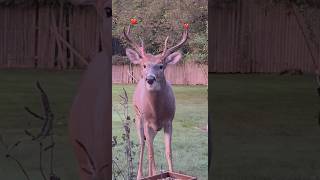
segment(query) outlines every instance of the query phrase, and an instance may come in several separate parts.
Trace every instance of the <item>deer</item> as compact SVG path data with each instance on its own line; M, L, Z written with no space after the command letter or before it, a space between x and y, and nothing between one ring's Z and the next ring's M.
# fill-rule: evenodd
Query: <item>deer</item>
M70 110L68 126L69 132L69 137L78 166L79 175L79 179L84 180L104 180L111 179L112 175L112 133L111 129L112 125L112 90L110 85L112 84L111 64L112 50L112 45L111 41L112 37L112 14L111 10L112 2L111 0L72 0L72 2L84 5L90 4L96 8L97 14L99 19L102 23L101 35L102 51L96 53L89 57L91 61L88 65L86 70L82 77L80 82Z
M135 114L135 123L138 135L140 150L137 176L137 180L141 179L143 175L143 158L145 143L146 142L148 153L148 172L149 176L153 176L156 172L156 168L154 154L153 142L157 132L163 129L164 131L165 155L169 171L173 173L172 153L172 149L171 145L172 141L172 125L176 109L174 92L170 83L166 80L165 73L166 67L170 64L175 64L181 59L182 55L178 49L184 45L188 37L188 30L186 27L183 33L180 42L171 48L167 48L167 44L169 36L165 39L164 48L161 54L153 55L145 52L144 41L140 38L141 43L140 45L133 40L130 35L130 24L127 29L123 29L124 36L128 43L133 49L130 48L126 48L126 55L132 64L140 65L141 73L141 77L136 86L133 97L133 103Z

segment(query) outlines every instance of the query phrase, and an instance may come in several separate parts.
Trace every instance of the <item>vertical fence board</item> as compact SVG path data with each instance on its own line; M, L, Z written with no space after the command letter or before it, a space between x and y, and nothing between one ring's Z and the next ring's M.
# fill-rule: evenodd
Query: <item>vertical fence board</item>
M168 81L172 84L191 85L207 85L208 83L207 75L208 71L208 66L206 65L202 65L191 62L187 62L189 63L185 63L176 65L168 65L168 66L165 71L166 77ZM115 83L127 84L128 83L136 83L131 81L131 76L127 73L132 73L135 79L138 80L142 77L140 72L141 68L139 66L135 65L130 68L130 65L113 65L112 70L112 82Z
M271 5L267 1L245 0L232 2L223 7L219 6L209 6L209 10L213 18L209 18L210 24L209 46L211 51L209 57L209 72L228 73L238 72L247 73L272 73L295 69L310 73L314 72L311 56L304 39L303 34L299 28L297 21L291 9L283 4Z

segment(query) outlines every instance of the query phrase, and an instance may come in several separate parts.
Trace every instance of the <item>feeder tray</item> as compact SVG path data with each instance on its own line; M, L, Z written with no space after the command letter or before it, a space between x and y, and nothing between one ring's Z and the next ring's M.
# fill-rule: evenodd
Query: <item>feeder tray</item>
M140 180L197 180L197 178L195 177L190 176L174 172L163 172L163 173L156 175L143 178Z

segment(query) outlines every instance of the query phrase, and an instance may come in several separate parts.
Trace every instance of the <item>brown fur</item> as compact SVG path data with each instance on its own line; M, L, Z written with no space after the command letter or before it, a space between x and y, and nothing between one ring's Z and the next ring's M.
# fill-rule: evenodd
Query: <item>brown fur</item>
M81 3L92 3L92 5L96 6L98 12L103 23L102 36L102 45L103 51L96 54L91 59L91 61L82 79L70 111L69 126L70 139L73 146L74 153L78 163L79 173L79 179L84 180L104 180L111 179L112 173L112 145L111 140L112 134L111 130L112 122L112 110L111 112L112 97L110 85L112 84L111 71L111 60L112 50L111 41L112 35L111 31L112 19L111 17L106 17L102 11L106 7L111 7L111 0L72 0ZM79 141L83 145L79 147ZM88 153L85 154L84 147ZM93 162L90 162L90 157Z
M187 30L184 31L181 41L177 45L167 49L167 43L168 37L166 38L163 53L158 55L149 54L144 52L144 44L141 40L141 47L131 39L129 34L130 30L130 25L127 31L124 28L124 35L134 50L127 48L126 51L127 56L133 64L140 64L142 76L137 85L133 97L133 104L135 108L136 118L136 126L138 134L140 146L140 154L137 177L139 180L143 175L143 157L145 142L147 143L148 152L149 176L156 174L156 167L154 157L153 140L159 130L164 129L164 136L166 160L167 160L169 171L173 172L171 143L172 135L172 124L175 113L175 97L171 86L165 77L165 69L168 64L176 64L181 58L181 53L176 51L186 42L188 34Z

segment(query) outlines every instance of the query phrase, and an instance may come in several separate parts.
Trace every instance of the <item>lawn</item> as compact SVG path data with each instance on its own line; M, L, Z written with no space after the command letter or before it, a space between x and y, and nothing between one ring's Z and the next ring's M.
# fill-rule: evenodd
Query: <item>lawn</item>
M319 103L314 76L307 75L299 76L259 75L220 75L210 74L209 93L209 111L212 117L211 129L213 136L213 173L209 172L212 179L223 180L233 180L237 179L254 180L290 180L294 179L298 180L303 179L307 180L320 179L320 128L318 123Z
M67 118L82 72L80 71L67 71L63 72L53 71L29 70L0 70L0 118L0 134L3 136L6 143L11 144L21 137L25 137L24 130L29 129L35 131L41 127L42 122L33 118L24 110L24 106L28 106L33 110L37 112L41 112L39 92L35 87L36 80L39 80L46 91L52 104L52 109L57 119L54 124L56 141L55 150L55 173L60 176L62 180L78 180L76 161L70 144L68 139L67 124ZM184 172L188 174L197 176L201 179L208 179L207 174L207 133L201 131L199 128L205 126L207 121L207 88L203 86L175 86L174 90L176 94L177 102L177 110L176 117L174 121L173 138L173 159L175 169ZM42 179L39 173L38 152L39 147L35 144L25 143L18 146L12 153L15 157L21 161L29 173L33 180L38 180ZM5 158L5 149L0 145L0 179L13 180L24 180L23 175L12 160ZM162 132L160 132L155 139L156 155L156 161L159 169L166 169ZM115 106L119 103L119 95L123 86L128 91L130 100L131 101L133 86L113 85L113 102ZM118 116L114 113L113 118L113 131L114 135L121 136L121 122ZM132 138L136 144L136 133L133 126L132 133ZM138 153L134 157L134 165L137 165ZM117 157L121 160L122 153L118 152ZM45 154L46 158L50 154Z
M54 124L55 128L55 137L56 141L55 150L55 166L56 174L60 176L62 180L79 180L76 167L75 159L69 141L67 133L67 118L72 101L75 94L77 85L81 76L81 71L53 72L30 70L0 70L0 118L0 134L2 134L6 143L9 144L15 143L18 139L25 136L24 129L30 129L35 131L41 127L42 123L41 121L32 117L24 110L24 106L28 106L31 109L37 112L41 112L40 97L35 85L36 80L39 80L46 91L51 101L52 109L57 119ZM22 143L12 153L16 158L20 160L29 173L32 180L37 180L44 179L40 176L39 169L39 146L34 143ZM4 157L6 152L2 145L0 148L0 179L11 180L23 180L25 178L14 162ZM49 153L45 153L45 157L48 158Z
M173 140L172 144L173 152L173 162L175 171L180 171L186 174L196 176L201 180L208 179L208 159L208 137L207 133L199 129L207 125L208 104L207 106L207 86L174 86L174 90L176 98L176 105L177 103L176 113L173 124ZM155 155L157 170L166 170L167 168L164 151L163 131L159 131L154 141ZM119 101L119 94L122 94L122 88L125 88L128 93L129 99L129 107L131 118L134 114L132 110L132 97L134 86L130 85L113 85L113 103L114 109L118 109ZM123 131L122 122L115 110L113 112L113 135L118 137L120 141ZM113 155L119 165L124 165L124 151L122 146L118 146L113 150ZM131 137L135 145L138 143L136 129L132 123ZM134 156L134 172L136 172L138 161L138 148L136 145L133 150L137 153ZM145 152L144 173L147 174L147 162L146 149Z
M318 123L319 101L313 76L243 75L210 75L209 92L209 109L213 117L212 126L214 149L214 171L213 178L219 180L250 179L320 179L320 128ZM20 137L24 136L23 129L28 128L40 128L41 122L35 120L24 111L23 107L28 106L32 109L39 112L40 110L38 93L34 85L36 80L40 80L48 94L52 104L52 108L58 119L55 123L56 135L56 172L63 179L78 180L75 159L70 145L67 138L67 115L81 75L81 71L51 72L28 70L0 70L0 116L0 134L4 135L5 142L12 143ZM173 147L173 154L175 169L196 176L200 179L207 179L207 135L198 129L206 124L207 114L206 87L200 86L174 86L177 99L177 113L174 122ZM38 159L37 146L28 144L15 149L14 153L29 171L34 180L41 179L38 170ZM5 153L4 149L0 146L0 171L1 179L14 180L24 178L13 162L4 157ZM166 169L163 142L163 133L159 132L155 140L156 152L156 160L158 169ZM119 95L123 86L128 92L131 101L133 86L113 85L113 101L116 106L119 102ZM121 136L121 122L118 116L114 113L113 122L113 135ZM133 127L132 132L132 139L136 142L136 133ZM134 165L137 165L137 153L134 157ZM119 161L121 153L117 150Z

